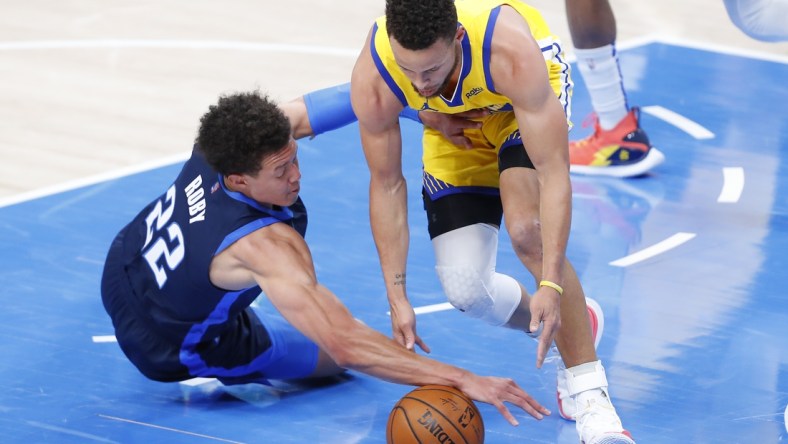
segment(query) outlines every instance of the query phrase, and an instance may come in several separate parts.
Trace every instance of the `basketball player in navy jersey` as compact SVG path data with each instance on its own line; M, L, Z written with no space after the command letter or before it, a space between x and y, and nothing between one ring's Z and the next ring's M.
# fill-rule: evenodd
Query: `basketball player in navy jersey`
M509 378L485 377L412 353L378 332L358 322L332 292L317 282L311 255L303 237L307 221L306 210L299 197L300 179L296 139L312 134L303 100L292 101L280 107L255 91L222 97L203 117L193 153L172 185L138 214L113 240L107 257L101 285L103 303L113 322L119 345L131 362L148 378L159 381L178 381L196 377L214 377L226 384L263 382L267 380L330 376L351 368L388 381L413 385L439 384L457 387L476 400L493 404L512 425L518 423L503 402L511 402L538 419L550 413ZM265 317L249 305L263 292L285 319Z

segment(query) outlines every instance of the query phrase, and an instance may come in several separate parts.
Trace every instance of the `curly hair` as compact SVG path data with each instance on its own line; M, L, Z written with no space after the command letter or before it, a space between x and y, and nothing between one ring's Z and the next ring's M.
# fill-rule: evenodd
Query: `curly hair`
M451 40L456 32L458 20L454 0L386 0L385 12L388 34L398 42L404 48L410 50L420 50L428 48L441 39Z
M217 105L211 105L208 112L201 117L196 143L210 165L222 175L239 174L256 175L261 168L261 162L264 157L277 152L286 146L291 136L291 127L288 119L277 105L265 95L258 91L221 96Z

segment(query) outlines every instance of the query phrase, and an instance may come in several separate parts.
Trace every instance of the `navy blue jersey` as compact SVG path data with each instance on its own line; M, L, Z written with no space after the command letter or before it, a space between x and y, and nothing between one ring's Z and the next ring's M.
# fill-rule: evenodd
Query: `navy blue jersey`
M248 324L261 322L245 310L261 292L259 285L234 292L215 287L209 279L209 268L213 257L247 234L274 223L287 223L304 236L307 222L306 211L300 198L293 206L268 208L242 194L226 189L220 175L207 164L196 146L176 180L165 193L145 207L119 234L110 250L107 263L117 264L113 272L125 274L128 289L123 295L103 294L105 306L113 319L120 345L128 355L138 353L131 350L135 338L122 337L123 323L143 323L146 328L127 329L135 332L150 329L145 335L153 334L172 346L166 359L179 361L184 374L159 374L152 370L154 379L175 380L197 375L218 374L211 368L216 361L226 368L246 364L242 362L227 362L227 356L210 356L210 348L221 340L239 341L239 330L244 335L253 330ZM241 340L254 343L248 345L257 350L266 349L269 338L261 327L259 332ZM134 361L164 361L165 357L129 356Z

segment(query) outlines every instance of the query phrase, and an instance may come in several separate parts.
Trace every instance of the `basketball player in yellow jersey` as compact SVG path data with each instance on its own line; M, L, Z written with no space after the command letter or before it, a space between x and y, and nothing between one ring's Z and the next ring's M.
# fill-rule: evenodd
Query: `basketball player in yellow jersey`
M375 22L351 75L351 101L360 126L361 139L370 172L370 218L391 309L394 338L411 350L416 345L430 351L416 332L415 315L406 295L405 276L409 237L407 221L407 192L401 164L402 142L398 117L404 106L453 114L484 107L490 114L480 120L480 128L464 132L474 145L470 148L456 146L438 132L425 126L423 142L424 183L422 192L435 254L437 272L449 302L465 313L493 324L523 330L539 337L536 364L540 368L554 339L567 368L559 370L558 399L561 416L575 420L582 443L634 443L610 402L604 369L596 355L594 339L601 333L603 315L597 304L585 299L581 285L565 254L570 226L571 208L568 150L568 107L571 85L559 42L552 36L538 12L520 1L466 0L386 0L386 15ZM504 214L515 252L540 285L531 297L514 278L495 272L498 232Z

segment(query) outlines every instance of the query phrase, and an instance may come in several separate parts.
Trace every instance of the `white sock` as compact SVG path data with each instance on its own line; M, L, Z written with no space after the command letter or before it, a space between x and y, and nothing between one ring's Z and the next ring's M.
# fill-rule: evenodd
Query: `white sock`
M575 49L579 69L588 88L594 110L598 116L601 127L607 130L614 128L626 115L629 111L614 44L592 49Z
M592 361L587 363L582 364L568 368L568 369L575 377L580 376L586 374L593 373L596 369L596 364L600 361Z

